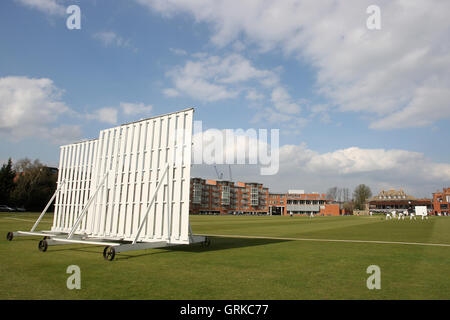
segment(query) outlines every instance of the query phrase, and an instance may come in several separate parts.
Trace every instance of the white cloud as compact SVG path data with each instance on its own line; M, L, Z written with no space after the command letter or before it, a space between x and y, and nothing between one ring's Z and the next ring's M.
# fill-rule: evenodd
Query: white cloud
M118 109L113 107L106 107L95 110L94 112L93 112L86 115L86 118L90 120L96 120L104 123L111 124L117 124L118 114Z
M148 117L152 113L153 107L152 105L147 105L143 103L120 102L119 107L105 107L97 109L92 112L86 113L83 117L88 120L95 120L103 123L110 124L114 125L118 123L119 116L124 116L128 118L131 116L133 117L140 116Z
M330 104L338 106L338 110L367 113L374 119L369 126L375 129L388 129L394 127L414 127L430 125L438 119L450 118L450 75L450 43L447 38L450 33L450 21L448 17L450 2L435 0L380 0L376 3L381 9L382 28L378 32L366 29L366 8L374 2L370 0L351 0L343 1L325 0L318 2L306 0L274 1L260 1L246 0L235 2L219 0L186 1L180 0L136 0L150 9L169 17L181 13L187 13L193 16L197 22L205 22L213 25L212 43L220 47L228 45L243 37L247 44L254 44L264 51L282 49L286 55L294 55L305 61L309 61L317 70L317 84L320 93L329 98Z
M143 103L137 103L121 102L120 105L122 112L126 115L133 115L131 116L138 115L143 115L147 116L151 114L152 112L153 106L151 105L146 105Z
M194 134L192 139L193 143L193 155L194 163L199 164L198 160L203 163L210 164L224 164L230 162L237 162L238 160L247 164L251 163L256 164L260 162L258 152L264 152L268 153L268 141L264 139L259 134L258 130L254 129L242 130L244 129L228 130L208 129L208 130ZM270 132L267 137L270 139Z
M301 111L301 107L296 103L292 102L292 99L288 92L282 87L276 87L272 92L271 99L274 104L275 107L278 111L289 114L297 114Z
M311 118L318 117L321 122L324 123L328 124L332 122L331 120L330 113L330 106L326 104L316 104L318 105L313 105L309 107L310 113L309 117Z
M174 48L169 48L170 51L174 54L179 56L183 56L187 55L187 51L183 50L184 49Z
M240 52L246 49L246 47L244 43L238 40L234 42L232 46L235 51Z
M114 32L110 31L103 31L105 32L99 32L95 33L92 37L95 39L99 40L105 47L113 47L111 46L122 48L129 48L133 50L134 51L138 50L132 46L131 41L122 37Z
M168 96L169 97L176 97L180 95L180 93L176 90L172 88L167 88L163 90L164 95Z
M51 129L49 133L48 137L53 143L61 145L64 144L72 143L77 140L82 136L82 132L81 127L80 125L61 125L59 126Z
M299 145L285 145L280 148L280 171L282 176L293 175L292 180L311 177L315 185L321 185L321 180L328 184L337 183L344 185L355 185L359 183L370 183L372 187L380 189L386 186L399 187L409 186L418 192L422 192L427 188L432 190L444 183L450 181L450 163L437 163L428 158L422 153L403 150L369 149L354 147L347 148L325 153L321 153L311 150L304 144ZM326 190L327 186L322 184L322 191Z
M262 100L265 98L264 94L258 92L254 90L249 90L246 96L246 99L251 101L255 101Z
M264 85L270 85L278 82L278 77L276 73L268 70L262 70L255 68L249 60L238 54L230 54L223 57L199 55L193 60L188 60L185 65L176 67L168 72L167 75L173 82L174 88L167 88L163 91L166 95L171 97L183 94L202 101L215 101L237 97L242 90L236 85L251 81L256 81Z
M261 176L255 165L249 165L249 159L258 164L258 159L254 157L249 157L250 146L255 146L259 143L256 132L247 139L244 133L233 132L233 140L228 140L223 130L210 130L203 131L202 135L196 133L193 138L194 147L193 152L197 155L203 151L203 158L217 156L220 162L238 155L245 156L246 166L239 166L235 163L233 170L235 178L245 181L257 181L267 184L274 191L284 191L288 188L299 188L311 191L325 192L328 188L333 186L348 187L352 189L359 184L364 183L370 186L373 192L385 188L404 188L417 195L430 197L432 192L450 180L450 163L440 163L434 162L422 153L398 149L375 149L352 147L322 153L309 148L304 142L297 145L284 145L279 148L279 172L273 176ZM193 175L210 176L214 178L212 168L196 163ZM207 147L213 142L218 143L224 147L221 152L208 154L212 149ZM270 151L271 145L266 145L267 141L261 141ZM201 144L204 149L199 149Z
M251 123L268 123L272 125L277 125L281 127L282 133L289 133L296 134L300 133L300 129L302 129L308 124L309 120L300 116L280 112L272 108L267 107L259 110L255 114L251 120ZM292 131L292 129L297 129L299 130Z
M52 137L54 133L58 133L66 138L69 137L75 138L79 136L80 130L73 126L69 127L62 125L56 128L54 126L63 115L68 116L75 114L61 99L63 91L55 86L52 80L47 78L39 78L17 77L11 76L9 77L0 78L0 133L10 139L18 140L27 137L47 138Z
M27 7L34 9L36 9L44 13L51 15L64 16L66 13L66 9L61 3L61 1L53 0L17 0L15 1Z

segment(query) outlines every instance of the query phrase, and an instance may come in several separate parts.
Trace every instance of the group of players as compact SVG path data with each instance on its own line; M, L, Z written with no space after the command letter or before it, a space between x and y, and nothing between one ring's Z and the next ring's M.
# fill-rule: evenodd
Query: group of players
M426 212L422 214L417 214L414 209L413 210L411 206L407 209L403 210L396 210L388 211L384 214L386 214L386 220L398 219L398 220L402 219L404 221L405 217L409 216L410 220L415 220L418 218L415 216L420 215L423 219L421 220L428 219L428 215L427 212ZM374 212L369 212L370 216L372 216Z
M411 211L408 210L400 211L392 210L394 211L388 212L386 214L386 220L392 219L396 219L397 218L398 220L403 219L404 221L406 215L410 217L410 220L416 220L416 215L414 211L409 212ZM422 219L422 220L427 219L428 219L428 215L421 215Z

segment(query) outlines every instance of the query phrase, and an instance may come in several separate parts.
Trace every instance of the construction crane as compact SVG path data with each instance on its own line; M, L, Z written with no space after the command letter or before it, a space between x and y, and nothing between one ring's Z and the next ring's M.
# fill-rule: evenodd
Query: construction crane
M222 180L223 178L223 173L219 173L216 165L214 165L214 168L218 178L218 180Z

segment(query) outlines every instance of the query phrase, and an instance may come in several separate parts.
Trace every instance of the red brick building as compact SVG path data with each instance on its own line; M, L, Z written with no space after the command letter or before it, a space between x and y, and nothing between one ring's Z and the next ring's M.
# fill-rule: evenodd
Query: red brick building
M230 181L225 181L207 180L199 178L191 178L190 214L267 214L268 210L268 189L259 183L247 183L239 182L235 184Z
M339 204L334 204L328 199L327 199L325 194L320 194L314 193L310 194L300 193L287 193L285 194L269 194L269 214L276 215L276 214L287 215L293 214L294 215L341 215Z
M450 204L450 188L443 188L443 192L439 192L433 193L433 214L438 215L438 214L443 215L448 215L450 212L449 206Z
M339 204L331 204L326 198L325 194L303 194L281 193L269 193L269 190L260 183L244 182L238 182L209 180L198 178L191 178L191 185L190 208L190 214L252 214L275 215L305 214L308 215L312 213L316 215L340 215Z
M409 206L415 207L416 206L426 206L430 211L432 208L432 203L431 199L424 198L420 199L414 197L405 193L402 189L398 190L382 190L378 195L371 198L368 202L369 210L372 211L384 211L392 209L408 209Z

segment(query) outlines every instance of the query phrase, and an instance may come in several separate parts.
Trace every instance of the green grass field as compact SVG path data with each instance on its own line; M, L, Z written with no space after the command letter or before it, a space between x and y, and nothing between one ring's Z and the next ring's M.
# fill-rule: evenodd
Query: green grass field
M17 237L11 242L6 241L7 231L29 230L38 215L34 213L0 213L0 299L450 299L450 246L432 246L390 243L370 243L311 241L293 239L334 239L450 244L450 217L432 217L428 220L385 221L382 217L318 217L311 219L304 217L222 216L191 216L191 224L195 234L250 236L246 238L213 236L211 246L205 249L199 245L173 247L169 249L152 249L121 253L111 262L105 261L102 256L103 246L75 245L52 246L44 253L37 250L39 237ZM78 265L81 269L81 290L69 290L66 286L67 277L66 270L69 265ZM369 265L378 265L381 269L381 290L368 290L365 282L370 275L365 272ZM52 218L51 213L41 221L40 230L50 230Z

